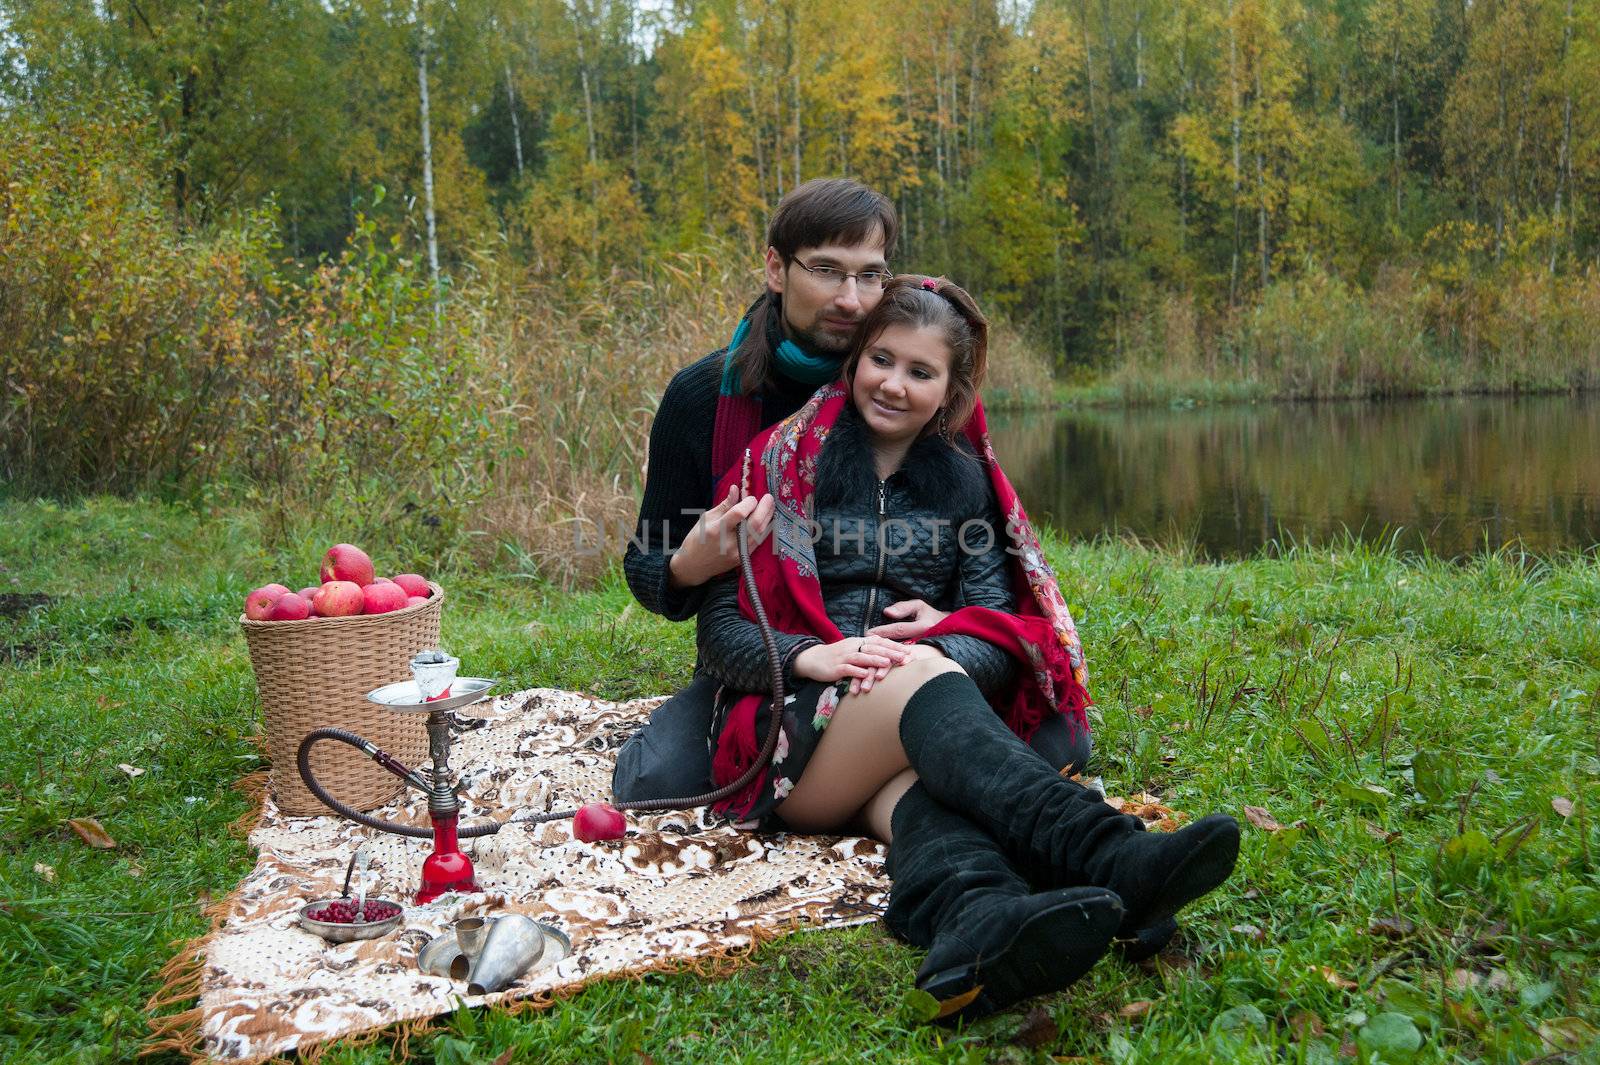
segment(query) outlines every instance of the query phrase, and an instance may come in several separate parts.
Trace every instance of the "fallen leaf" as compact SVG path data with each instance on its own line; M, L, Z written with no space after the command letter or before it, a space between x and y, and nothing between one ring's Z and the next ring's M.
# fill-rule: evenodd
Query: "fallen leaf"
M1368 930L1372 933L1398 939L1411 935L1415 932L1415 924L1410 920L1402 916L1374 917L1369 922Z
M1472 970L1457 968L1452 973L1448 981L1449 987L1454 990L1465 990L1475 986L1483 980L1480 975Z
M1256 926L1248 924L1240 924L1231 927L1230 931L1245 936L1258 942L1263 942L1265 939L1265 931Z
M1116 796L1108 796L1104 798L1104 802L1114 810L1121 811L1128 801L1125 798Z
M1153 1002L1148 1000L1139 1000L1124 1004L1118 1011L1118 1016L1124 1019L1133 1019L1144 1016L1153 1007Z
M1074 773L1068 778L1097 793L1103 801L1106 795L1103 778L1098 776L1086 776L1080 773Z
M1241 898L1245 900L1252 900L1259 897L1260 893L1259 889L1250 888L1241 895Z
M39 876L47 882L55 882L55 871L53 867L40 861L33 864L33 872Z
M135 878L142 878L144 874L143 867L137 862L129 859L126 864L126 870L129 876Z
M514 1048L508 1048L493 1060L492 1065L511 1065L514 1054Z
M1153 708L1149 705L1141 705L1132 709L1134 714L1143 720L1148 720L1151 716L1153 712Z
M136 778L144 774L147 770L125 763L119 763L117 768L127 775L131 779Z
M110 836L97 820L90 818L71 819L66 823L85 843L97 849L115 849L117 845L116 841Z
M1354 989L1359 986L1356 981L1351 980L1343 976L1335 970L1326 966L1321 966L1316 968L1330 985L1343 989Z
M1564 818L1570 817L1574 810L1574 803L1569 799L1560 796L1552 798L1551 803L1552 807L1558 814Z
M1317 1014L1306 1010L1297 1010L1288 1020L1288 1027L1295 1035L1298 1041L1304 1041L1308 1038L1320 1038L1325 1032L1325 1024Z
M1146 827L1148 831L1165 833L1174 832L1181 826L1186 815L1178 814L1171 817L1166 817L1156 821L1148 822Z
M1508 990L1512 984L1509 974L1503 969L1495 968L1488 976L1484 985L1487 990L1494 991Z
M1160 800L1160 796L1145 792L1141 792L1140 794L1132 797L1134 801L1143 804L1159 804Z
M1451 999L1447 999L1445 1004L1447 1011L1456 1024L1480 1034L1486 1030L1486 1022L1482 1014L1468 1004Z
M1261 807L1246 805L1243 808L1247 820L1256 827L1269 832L1275 832L1280 831L1282 826L1273 818L1267 810Z
M1035 1007L1028 1012L1023 1019L1019 1028L1011 1038L1011 1042L1030 1049L1040 1049L1054 1042L1060 1036L1059 1028L1050 1013L1042 1007Z
M1596 1030L1583 1020L1577 1017L1563 1017L1547 1021L1538 1025L1538 1035L1551 1047L1560 1051L1579 1051L1595 1040Z
M1401 833L1397 831L1388 831L1378 825L1364 819L1361 824L1368 835L1386 844L1393 842L1401 837Z

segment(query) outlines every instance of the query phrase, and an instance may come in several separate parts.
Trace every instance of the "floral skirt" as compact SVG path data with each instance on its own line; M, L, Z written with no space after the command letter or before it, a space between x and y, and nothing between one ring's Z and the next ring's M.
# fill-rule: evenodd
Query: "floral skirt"
M772 832L788 829L775 810L799 779L842 698L849 690L849 680L834 682L807 681L785 697L780 733L772 761L755 780L756 792L753 805L735 816L736 827ZM714 759L734 704L747 693L720 687L716 693L709 737L710 751ZM756 709L754 730L758 743L764 740L770 724L771 702L769 697Z

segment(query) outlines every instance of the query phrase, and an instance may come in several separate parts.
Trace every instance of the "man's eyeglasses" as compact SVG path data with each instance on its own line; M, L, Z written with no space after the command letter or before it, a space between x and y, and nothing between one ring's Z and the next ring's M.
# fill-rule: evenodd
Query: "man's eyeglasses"
M893 274L885 271L869 270L851 273L830 265L811 266L796 258L791 261L812 275L819 283L829 288L836 288L842 286L846 280L854 278L859 289L871 291L880 291L892 279Z

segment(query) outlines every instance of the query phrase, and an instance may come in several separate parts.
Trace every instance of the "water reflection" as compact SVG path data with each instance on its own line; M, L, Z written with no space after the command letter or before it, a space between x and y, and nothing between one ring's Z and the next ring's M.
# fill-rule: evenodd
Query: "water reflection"
M1588 548L1600 542L1600 396L1512 398L1467 397L1380 403L1283 404L1179 410L1036 412L991 417L993 443L1031 514L1076 537L1123 531L1166 542L1193 541L1204 554L1221 557L1252 553L1273 538L1322 543L1348 529L1367 539L1383 539L1399 528L1401 545L1452 557L1515 540L1538 552Z

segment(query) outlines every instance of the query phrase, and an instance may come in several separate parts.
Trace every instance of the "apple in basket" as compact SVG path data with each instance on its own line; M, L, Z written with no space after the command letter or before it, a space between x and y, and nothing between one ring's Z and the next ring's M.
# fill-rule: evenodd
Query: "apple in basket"
M352 581L328 581L318 590L313 599L313 606L317 615L321 617L338 617L358 615L364 612L363 589Z
M405 590L398 585L391 583L372 583L361 589L365 614L379 614L401 609L407 605L407 596Z
M312 612L312 603L297 594L290 592L276 598L267 616L268 621L291 621L304 620L310 617Z
M412 573L403 573L395 576L392 582L403 588L409 597L420 597L424 599L430 598L431 592L426 581L422 576Z
M374 582L375 569L369 556L359 548L350 544L342 543L332 546L324 556L320 571L320 578L324 584L333 581L349 581L363 587Z
M270 583L254 590L246 596L244 613L247 619L254 621L268 620L268 614L277 599L290 593L288 588L280 584Z

